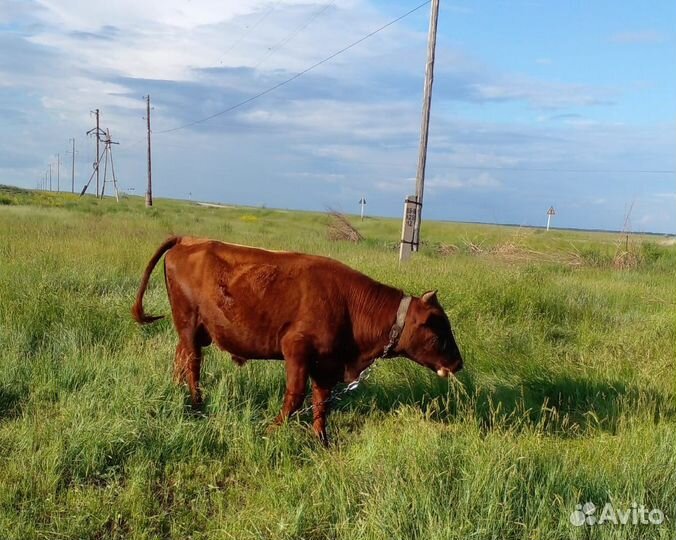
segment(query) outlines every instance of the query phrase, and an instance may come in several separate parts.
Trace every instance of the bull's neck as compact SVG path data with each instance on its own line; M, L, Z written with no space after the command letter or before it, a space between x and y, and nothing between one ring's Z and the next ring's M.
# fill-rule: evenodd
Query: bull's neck
M354 337L359 348L361 360L372 360L382 356L385 345L388 343L390 331L396 319L397 311L403 295L402 291L367 278L362 282L357 284L350 290L349 300Z

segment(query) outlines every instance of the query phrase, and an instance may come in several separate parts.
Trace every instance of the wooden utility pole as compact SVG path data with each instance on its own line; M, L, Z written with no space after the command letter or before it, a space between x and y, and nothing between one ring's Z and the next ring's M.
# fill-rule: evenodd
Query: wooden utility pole
M151 132L150 109L150 97L149 93L146 97L147 105L147 155L148 177L148 181L146 194L145 199L145 207L152 207L153 203L152 196L152 177L151 154Z
M439 0L432 0L428 41L427 61L426 68L424 90L420 141L418 163L416 178L416 195L417 209L413 234L413 243L412 247L413 251L418 251L420 242L420 233L424 185L428 142L428 138L433 80L437 29L439 6Z
M98 108L95 110L96 122L96 129L95 133L96 143L96 158L97 156L96 165L96 196L98 199L99 193L99 140L100 128L99 124L100 116L100 112Z
M414 195L409 195L404 202L404 213L403 217L400 247L399 260L400 263L409 259L411 254L414 243L414 231L416 216L418 213L419 206Z
M99 193L99 163L101 155L99 151L99 143L101 140L101 127L99 126L100 114L99 110L90 111L96 116L96 126L94 129L90 129L87 133L87 135L91 135L93 133L96 138L96 161L94 161L94 170L96 173L96 196L98 199Z
M57 153L57 192L61 191L60 190L60 153Z
M72 144L72 149L71 153L72 153L71 175L71 190L73 194L74 192L74 180L75 176L74 172L75 162L75 138L71 138Z
M99 145L101 141L101 135L106 133L100 129L100 113L99 109L90 112L95 115L96 121L96 127L86 132L87 135L95 134L96 140L96 158L93 166L94 170L91 175L96 175L96 196L98 199L100 192L100 186L99 167L102 154L100 152ZM90 185L88 181L87 186Z

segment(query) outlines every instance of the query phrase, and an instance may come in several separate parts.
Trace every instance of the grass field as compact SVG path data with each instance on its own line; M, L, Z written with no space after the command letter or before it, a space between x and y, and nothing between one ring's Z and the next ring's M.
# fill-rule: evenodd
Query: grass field
M464 539L676 538L676 248L649 237L632 237L625 263L616 256L626 240L618 235L442 223L425 224L426 247L409 265L397 267L398 220L370 219L357 224L366 239L360 245L326 240L326 215L247 208L210 208L161 199L148 211L140 198L102 201L0 188L0 540L81 538ZM305 415L269 434L265 431L281 406L285 378L282 362L252 362L238 369L226 354L208 348L202 378L206 404L204 415L191 414L187 392L170 381L176 335L167 320L141 329L128 314L143 268L159 243L169 234L191 234L270 248L296 250L332 256L376 278L416 294L435 287L450 316L467 366L453 384L404 359L379 361L367 383L337 405L329 421L333 445L326 450L315 440ZM625 510L633 503L664 511L664 525L574 527L568 518L576 505L588 501ZM160 270L146 295L147 312L170 312Z

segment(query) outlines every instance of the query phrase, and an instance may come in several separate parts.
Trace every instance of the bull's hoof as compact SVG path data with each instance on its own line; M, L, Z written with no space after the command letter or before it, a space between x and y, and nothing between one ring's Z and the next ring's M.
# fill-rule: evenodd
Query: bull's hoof
M277 418L265 428L265 432L267 436L273 435L284 422L284 420L279 420L281 419Z
M313 426L313 430L318 439L324 447L329 447L329 440L328 436L326 432L325 425L315 423Z
M191 394L191 405L193 410L198 411L202 411L204 407L204 401L201 393L199 390L196 392Z
M321 432L323 433L317 433L318 440L319 440L323 447L328 448L330 445L330 441L326 432Z

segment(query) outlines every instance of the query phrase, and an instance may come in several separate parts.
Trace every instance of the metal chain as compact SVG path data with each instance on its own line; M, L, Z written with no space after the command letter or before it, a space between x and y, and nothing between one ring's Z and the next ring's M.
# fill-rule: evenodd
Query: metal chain
M357 389L362 382L369 378L376 361L374 359L374 362L362 371L360 373L357 379L347 384L343 389L336 393L332 393L327 399L320 403L321 406L332 401L340 401L344 395ZM301 415L313 410L314 404L311 404L293 413L293 415Z

